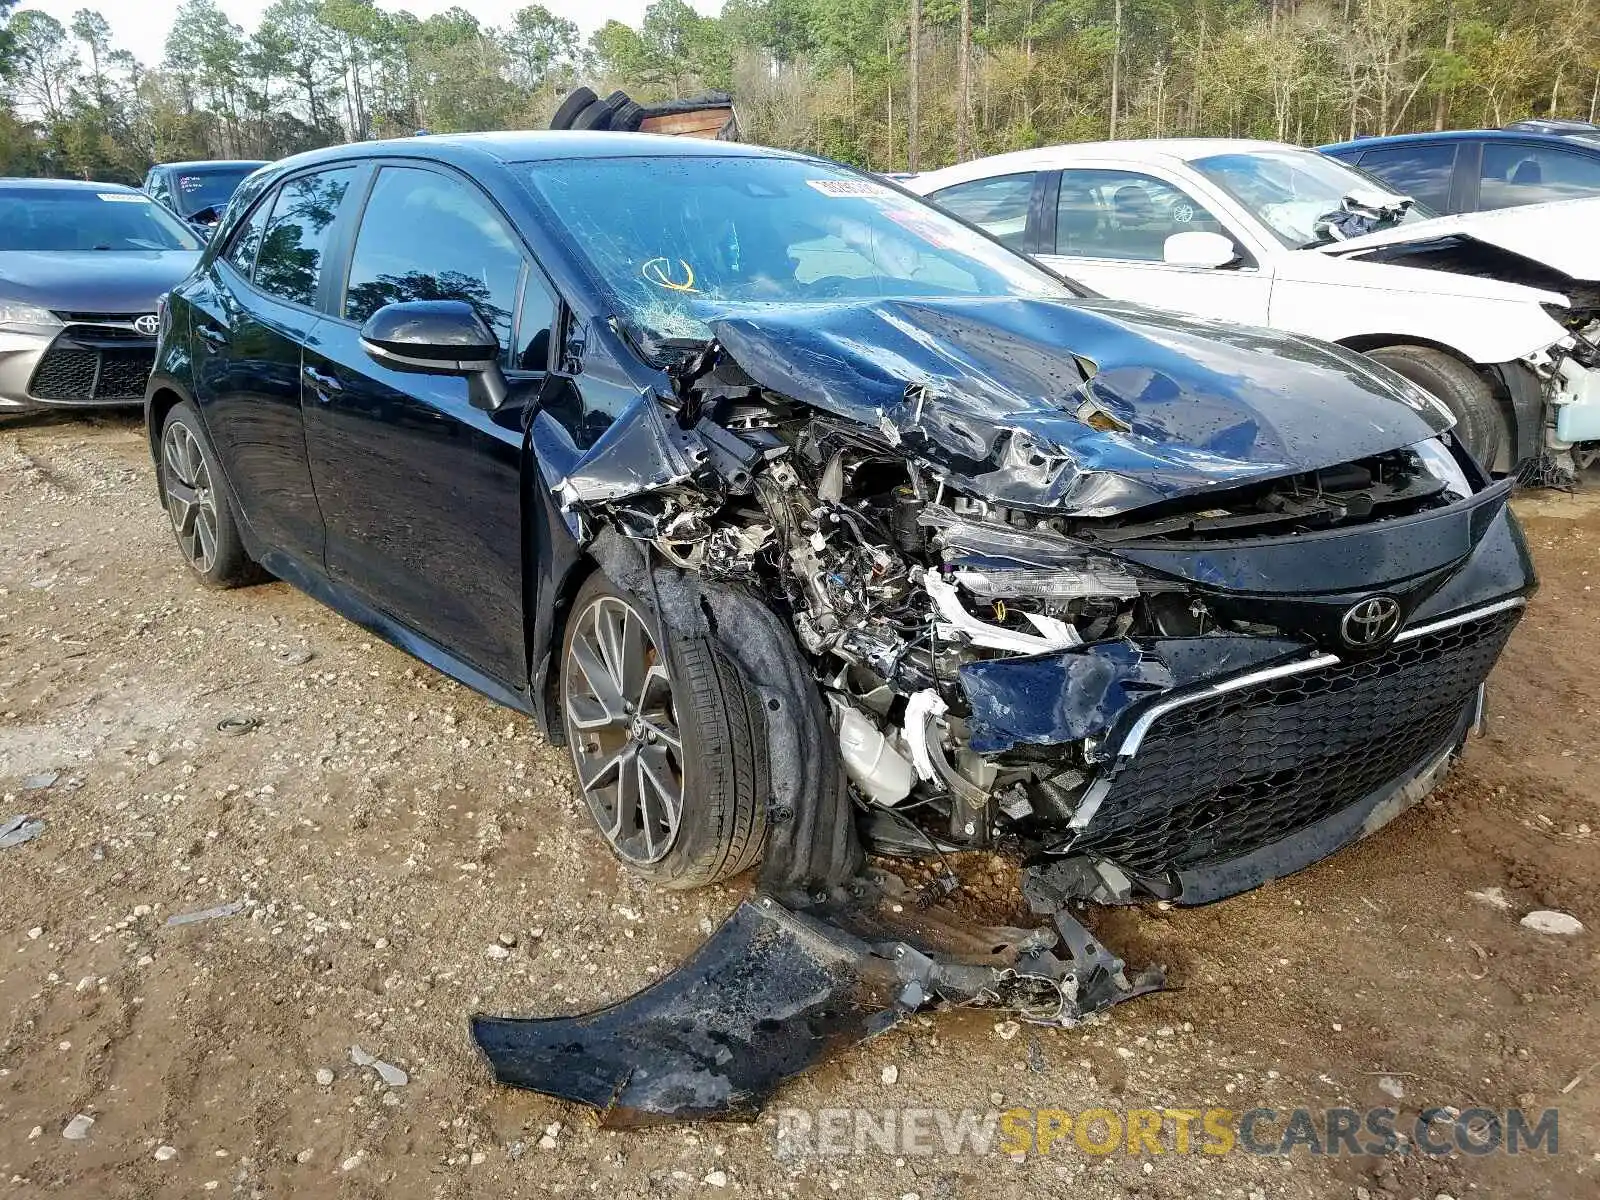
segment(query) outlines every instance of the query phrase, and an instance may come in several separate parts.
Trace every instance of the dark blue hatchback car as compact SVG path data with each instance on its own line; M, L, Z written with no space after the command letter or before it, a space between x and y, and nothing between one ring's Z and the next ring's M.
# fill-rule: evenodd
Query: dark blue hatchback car
M1573 122L1556 130L1551 122L1535 128L1451 131L1372 137L1321 147L1322 152L1357 166L1439 213L1461 213L1600 195L1600 129Z
M724 879L761 861L760 890L682 972L595 1019L476 1023L499 1078L610 1109L677 1114L743 1110L827 1048L869 1035L923 1002L980 1000L1071 1018L1159 986L1158 974L1131 972L1071 916L1074 900L1210 902L1298 869L1372 831L1430 791L1481 718L1483 685L1534 584L1507 496L1455 441L1447 411L1405 380L1355 353L1276 332L1192 319L1095 297L891 183L816 158L724 143L614 132L435 137L333 148L274 164L241 187L195 272L169 295L146 410L159 491L185 559L205 583L233 587L270 571L513 710L570 749L581 795L612 852L643 877L677 888ZM972 932L866 865L866 851L928 858L971 847L1016 848L1041 929Z

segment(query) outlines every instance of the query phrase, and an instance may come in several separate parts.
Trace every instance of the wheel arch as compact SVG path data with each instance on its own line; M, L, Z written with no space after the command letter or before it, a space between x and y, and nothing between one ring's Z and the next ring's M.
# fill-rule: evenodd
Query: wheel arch
M147 438L155 470L155 480L158 496L162 494L162 458L160 450L161 431L168 413L179 404L190 399L171 384L163 382L155 385L147 396L145 410Z
M1537 443L1539 412L1521 401L1510 385L1504 368L1475 362L1456 347L1423 336L1391 333L1368 333L1337 339L1336 344L1363 354L1389 347L1414 346L1433 350L1444 354L1471 370L1490 388L1510 435L1509 449L1513 464L1526 456L1524 448L1531 440Z
M598 563L589 554L580 552L573 559L569 567L542 589L537 586L536 571L529 571L529 595L524 610L529 613L528 643L533 652L530 675L531 692L536 720L547 741L553 745L564 746L566 741L560 697L561 669L559 659L574 600L587 579L599 569Z

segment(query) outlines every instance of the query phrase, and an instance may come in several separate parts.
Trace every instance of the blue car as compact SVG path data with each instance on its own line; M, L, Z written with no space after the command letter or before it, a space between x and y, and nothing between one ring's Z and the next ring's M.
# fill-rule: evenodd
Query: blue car
M1600 128L1580 122L1529 122L1498 130L1447 131L1363 138L1320 148L1322 152L1356 166L1436 212L1454 214L1600 195Z
M939 999L1077 1017L1160 986L1159 973L1130 971L1074 918L1069 901L1206 903L1288 874L1373 831L1432 789L1482 718L1483 685L1536 583L1508 498L1463 449L1446 410L1404 377L1341 346L1094 297L976 228L885 181L812 157L705 139L562 131L429 137L329 148L278 163L244 182L196 269L166 303L146 412L158 490L187 567L215 588L276 575L510 709L570 750L577 790L611 853L641 877L673 889L713 883L760 864L758 892L680 972L594 1017L474 1021L498 1079L638 1118L747 1112L790 1073ZM867 863L867 852L940 860L953 850L1012 847L1027 855L1023 888L1048 927L944 935L956 918Z

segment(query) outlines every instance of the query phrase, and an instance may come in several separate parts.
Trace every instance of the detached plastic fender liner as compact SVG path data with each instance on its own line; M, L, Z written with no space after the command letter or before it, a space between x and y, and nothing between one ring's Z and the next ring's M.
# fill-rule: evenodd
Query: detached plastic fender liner
M1129 978L1122 963L1063 908L1052 913L1054 929L978 928L954 913L919 908L895 877L869 872L798 913L763 893L740 904L719 930L679 969L626 1000L592 1013L550 1018L472 1017L471 1033L499 1082L592 1106L605 1126L635 1126L659 1121L752 1116L783 1082L831 1055L890 1029L920 1007L937 1002L1000 1006L1042 1025L1072 1026L1084 1015L1163 987L1162 971L1150 967Z
M472 1035L487 1058L497 1081L595 1107L607 1126L631 1126L666 1120L753 1115L780 1083L836 1051L890 1029L910 1011L895 1002L900 987L889 964L852 937L764 899L744 901L717 932L680 969L624 1001L589 1014L567 1017L513 1019L476 1015L471 1020Z

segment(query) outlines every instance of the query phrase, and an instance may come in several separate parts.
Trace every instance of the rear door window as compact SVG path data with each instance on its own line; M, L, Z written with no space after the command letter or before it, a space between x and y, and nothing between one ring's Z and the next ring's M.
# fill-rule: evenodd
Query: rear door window
M1480 188L1480 208L1490 209L1600 195L1600 157L1558 147L1532 143L1494 141L1484 144Z
M351 166L302 175L285 182L280 188L256 253L253 281L260 289L286 300L309 307L315 306L321 273L334 221L357 171Z
M1437 212L1448 212L1452 179L1455 167L1457 142L1414 144L1376 149L1362 153L1356 165L1377 177L1397 192L1409 196Z
M506 355L505 366L515 369L531 346L513 348L513 321L525 256L500 215L473 186L433 170L386 166L380 170L367 203L352 256L342 311L345 318L360 324L386 304L404 301L454 299L470 303L495 334Z

